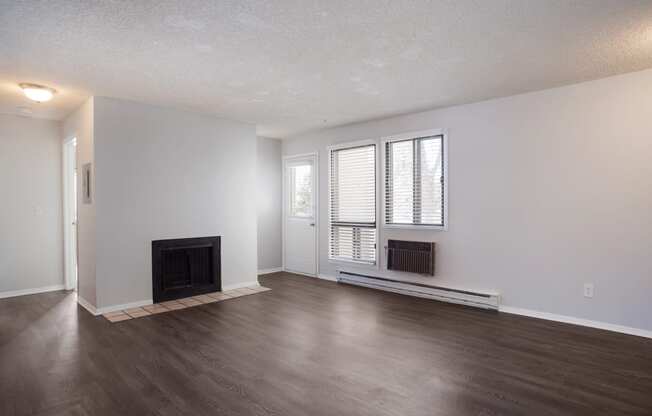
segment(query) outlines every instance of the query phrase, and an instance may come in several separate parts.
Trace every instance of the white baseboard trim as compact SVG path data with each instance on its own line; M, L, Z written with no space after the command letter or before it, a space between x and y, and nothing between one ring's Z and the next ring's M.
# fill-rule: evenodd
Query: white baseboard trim
M320 279L330 281L337 282L337 280L336 276L325 274L321 274L321 273L316 276Z
M259 286L259 282L257 281L252 281L248 282L245 282L222 286L222 291L234 290L239 288L255 286Z
M520 308L501 305L499 309L500 312L536 318L588 327L616 332L631 335L648 338L652 338L652 331L636 328L579 318L574 317L543 312ZM337 281L337 277L327 274L319 274L317 277L324 280L333 281Z
M0 299L21 296L49 292L53 291L64 290L64 284L60 284L58 285L54 285L28 289L0 292Z
M99 315L96 308L89 302L83 298L81 296L77 295L77 303L80 305L90 313L95 316Z
M500 312L524 316L565 323L594 328L643 337L648 338L652 338L652 331L613 324L568 316L549 313L520 308L500 305L499 310Z
M288 273L297 275L302 276L310 277L314 278L318 278L318 275L314 274L306 273L297 271L289 270L283 270Z
M258 273L256 274L261 275L279 272L283 271L283 268L281 267L278 267L276 268L261 269L256 272Z
M117 311L133 308L145 306L153 304L153 300L149 299L128 303L108 306L100 308L96 308L86 300L78 296L78 303L95 316ZM223 286L222 289L224 291L237 289L245 287L258 286L260 285L257 281L249 281L251 282L246 282Z
M97 314L99 315L116 311L145 306L153 304L153 299L147 299L145 300L137 301L124 304L114 305L103 307L97 309Z

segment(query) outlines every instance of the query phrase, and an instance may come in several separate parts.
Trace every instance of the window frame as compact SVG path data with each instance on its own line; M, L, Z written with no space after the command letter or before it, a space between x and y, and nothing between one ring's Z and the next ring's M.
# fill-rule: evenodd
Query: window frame
M381 139L381 158L380 162L382 178L381 183L382 188L381 193L382 198L381 205L381 220L382 228L387 229L400 229L419 230L442 231L448 230L448 183L449 179L448 164L448 132L444 129L431 129L429 130L417 131L387 136ZM444 178L443 185L443 225L409 224L399 224L387 223L386 213L387 209L386 183L387 167L386 161L387 143L409 140L430 136L442 136L442 154L443 158L442 163L442 173Z
M334 264L357 266L357 267L379 269L380 265L379 258L380 236L381 223L379 220L378 215L381 211L378 206L380 202L378 197L379 193L379 185L378 180L380 173L380 164L378 160L380 152L378 151L379 143L378 139L365 139L355 141L335 144L327 147L328 157L328 248L327 258L329 263ZM332 211L331 191L332 189L332 152L338 150L367 146L371 145L375 146L374 175L375 184L374 188L375 198L375 222L376 238L375 257L373 263L364 262L339 258L331 258L331 243Z

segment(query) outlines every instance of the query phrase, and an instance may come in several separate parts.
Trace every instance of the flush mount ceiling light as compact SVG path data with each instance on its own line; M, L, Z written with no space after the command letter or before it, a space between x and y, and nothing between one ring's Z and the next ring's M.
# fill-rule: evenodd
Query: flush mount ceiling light
M36 102L45 102L51 100L53 96L56 91L54 89L44 86L36 84L26 83L18 84L22 89L26 97Z

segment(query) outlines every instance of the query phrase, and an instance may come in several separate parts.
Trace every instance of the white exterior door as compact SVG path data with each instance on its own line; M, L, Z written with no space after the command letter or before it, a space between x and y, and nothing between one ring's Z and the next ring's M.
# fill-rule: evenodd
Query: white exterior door
M313 276L317 276L317 194L318 172L316 154L304 156L290 157L284 159L284 194L283 198L284 208L284 266L285 270Z

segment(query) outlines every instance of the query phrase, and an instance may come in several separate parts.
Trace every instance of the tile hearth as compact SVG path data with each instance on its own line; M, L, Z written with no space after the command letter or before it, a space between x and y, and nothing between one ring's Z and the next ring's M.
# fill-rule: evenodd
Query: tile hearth
M175 300L134 308L107 313L102 315L109 321L114 323L141 317L183 309L209 303L218 302L243 296L251 295L271 290L271 289L261 286L252 286L221 292L215 292L197 296Z

